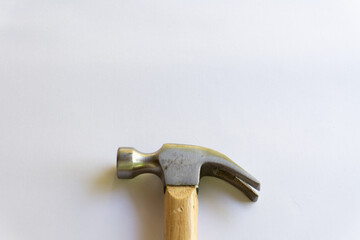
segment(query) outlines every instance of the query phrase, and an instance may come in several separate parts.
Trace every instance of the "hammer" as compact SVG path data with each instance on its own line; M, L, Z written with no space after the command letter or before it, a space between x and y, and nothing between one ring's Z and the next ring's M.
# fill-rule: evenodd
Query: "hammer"
M211 149L197 146L177 144L164 144L159 150L153 153L146 154L138 151L133 148L119 148L117 155L117 176L121 179L131 179L142 173L152 173L160 177L164 185L165 196L164 199L165 240L197 240L198 201L197 194L200 178L204 176L211 176L219 178L231 184L240 190L251 200L255 202L259 197L251 187L260 190L260 182L224 155Z

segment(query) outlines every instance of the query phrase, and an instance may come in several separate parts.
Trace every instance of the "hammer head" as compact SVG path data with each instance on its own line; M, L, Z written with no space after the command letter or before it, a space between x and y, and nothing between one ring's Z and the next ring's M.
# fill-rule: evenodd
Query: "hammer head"
M252 202L257 200L258 196L251 187L260 190L260 182L224 155L216 151L206 148L197 146L176 144L164 144L158 151L148 154L142 153L132 148L119 148L117 156L117 174L118 178L127 179L132 178L143 173L153 173L160 177L165 185L186 186L198 186L201 177L206 176L211 176L223 179L245 193Z

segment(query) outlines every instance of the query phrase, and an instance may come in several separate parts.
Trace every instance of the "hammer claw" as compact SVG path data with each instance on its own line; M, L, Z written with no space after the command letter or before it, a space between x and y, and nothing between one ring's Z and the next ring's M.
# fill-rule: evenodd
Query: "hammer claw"
M244 193L251 201L256 202L258 198L258 194L251 188L251 186L241 179L225 171L219 170L221 169L216 169L214 172L214 176L215 176L229 183Z

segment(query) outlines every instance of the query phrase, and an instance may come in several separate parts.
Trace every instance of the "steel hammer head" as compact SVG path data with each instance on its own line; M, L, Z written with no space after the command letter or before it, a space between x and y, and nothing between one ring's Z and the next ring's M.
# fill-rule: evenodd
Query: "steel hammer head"
M224 155L216 151L206 148L197 146L176 144L164 144L158 151L148 154L142 153L132 148L119 148L117 156L117 174L118 178L127 179L132 178L143 173L153 173L160 177L165 185L184 186L198 186L201 177L206 176L211 176L223 179L245 193L248 198L253 201L257 200L258 196L251 187L260 190L260 182Z

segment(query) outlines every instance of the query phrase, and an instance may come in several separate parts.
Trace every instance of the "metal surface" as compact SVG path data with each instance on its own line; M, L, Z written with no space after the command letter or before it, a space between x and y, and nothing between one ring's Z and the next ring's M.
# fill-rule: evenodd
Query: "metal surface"
M159 150L153 153L146 154L138 151L133 148L119 148L117 158L117 174L118 178L124 178L129 179L143 173L153 173L160 177L165 185L194 186L198 186L201 177L206 176L211 176L219 178L226 181L245 193L247 197L253 201L257 200L258 196L251 187L260 190L260 182L239 166L224 155L214 150L198 146L175 144L164 144Z

